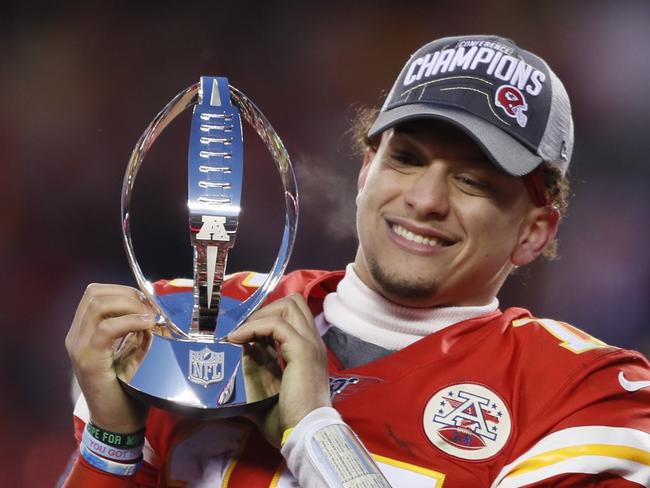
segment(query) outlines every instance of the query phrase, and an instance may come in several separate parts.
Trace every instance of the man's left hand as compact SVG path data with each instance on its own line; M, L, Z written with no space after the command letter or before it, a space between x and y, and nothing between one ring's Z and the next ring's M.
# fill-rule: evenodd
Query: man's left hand
M298 294L293 294L274 302L253 313L242 327L228 335L228 341L241 344L265 337L273 338L280 346L281 353L286 364L282 377L278 404L268 413L261 426L265 436L272 445L279 446L284 431L295 426L302 418L315 409L326 406L331 406L326 347L315 326L313 316L302 296Z

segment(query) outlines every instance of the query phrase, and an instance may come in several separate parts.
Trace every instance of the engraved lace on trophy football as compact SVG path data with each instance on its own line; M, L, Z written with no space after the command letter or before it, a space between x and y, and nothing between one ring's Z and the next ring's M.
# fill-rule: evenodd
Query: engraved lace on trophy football
M229 85L226 78L203 76L200 81L181 92L157 115L141 136L132 153L124 177L121 202L122 234L128 261L139 287L157 314L157 324L152 333L130 334L122 340L115 353L115 363L119 378L126 391L146 403L185 415L203 418L231 417L267 407L277 400L281 374L280 362L273 340L261 341L241 346L227 342L224 337L242 324L263 302L279 281L288 263L296 234L298 211L298 200L295 174L285 147L273 128L258 108L241 92ZM138 171L153 142L174 118L189 107L193 107L188 154L188 200L190 237L193 248L193 291L166 294L156 293L153 283L144 276L133 250L130 226L132 192ZM285 222L278 255L264 282L248 299L241 301L221 295L228 253L235 241L240 212L243 171L243 141L240 114L252 126L271 153L283 186L285 201Z

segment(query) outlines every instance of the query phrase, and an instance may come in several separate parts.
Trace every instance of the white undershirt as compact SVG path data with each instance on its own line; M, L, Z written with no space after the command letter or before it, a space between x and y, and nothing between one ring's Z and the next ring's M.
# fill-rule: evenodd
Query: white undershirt
M330 293L325 297L323 311L326 322L348 334L370 343L392 350L399 350L426 336L459 322L481 316L495 311L499 306L498 298L493 298L487 305L479 306L445 307L433 308L410 308L395 304L371 289L357 276L353 264L348 264L344 278L338 284L336 293Z

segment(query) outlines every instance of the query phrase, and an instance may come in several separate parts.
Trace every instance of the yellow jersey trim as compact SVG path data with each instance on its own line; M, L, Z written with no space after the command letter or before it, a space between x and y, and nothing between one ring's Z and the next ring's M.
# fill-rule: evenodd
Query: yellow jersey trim
M286 463L282 461L276 470L269 486L269 488L277 488L278 485L283 473L285 472L286 468Z
M284 446L289 436L290 436L294 429L292 426L291 428L287 428L283 433L281 441L281 446Z

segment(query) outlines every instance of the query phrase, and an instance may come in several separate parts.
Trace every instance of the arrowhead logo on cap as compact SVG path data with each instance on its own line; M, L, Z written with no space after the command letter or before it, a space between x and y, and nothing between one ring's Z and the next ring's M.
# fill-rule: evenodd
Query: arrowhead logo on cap
M495 105L503 110L510 118L515 118L520 127L525 127L528 121L528 117L525 113L528 109L528 105L524 96L516 87L508 85L503 85L496 90L495 97Z

